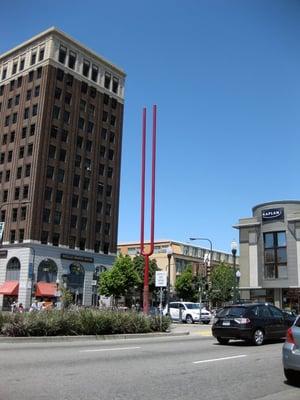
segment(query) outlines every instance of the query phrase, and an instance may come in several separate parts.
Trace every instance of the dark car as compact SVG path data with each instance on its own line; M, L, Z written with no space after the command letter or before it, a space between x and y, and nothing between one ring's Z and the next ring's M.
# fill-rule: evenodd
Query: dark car
M295 318L293 319L278 308L273 305L266 303L252 303L250 304L241 304L228 306L224 307L216 316L212 328L213 337L214 335L220 344L227 344L230 339L239 339L247 341L259 346L267 339L280 339L285 337L287 329L293 324Z

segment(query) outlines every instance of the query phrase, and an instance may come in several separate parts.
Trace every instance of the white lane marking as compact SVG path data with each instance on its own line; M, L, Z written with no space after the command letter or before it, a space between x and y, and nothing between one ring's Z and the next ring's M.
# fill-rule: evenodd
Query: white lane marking
M232 359L238 358L247 357L247 355L239 355L235 356L225 357L222 358L212 359L197 361L193 362L194 364L205 363L219 361L227 360Z
M111 348L95 349L81 350L78 352L93 352L110 351L119 351L126 350L139 349L142 347L121 347L119 348Z

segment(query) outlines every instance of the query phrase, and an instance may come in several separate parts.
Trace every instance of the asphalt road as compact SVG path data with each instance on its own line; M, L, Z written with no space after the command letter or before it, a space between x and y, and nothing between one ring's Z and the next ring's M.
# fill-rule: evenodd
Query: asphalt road
M190 336L116 340L60 343L0 343L0 400L142 400L210 399L215 400L300 400L300 389L287 384L282 373L281 354L282 343L273 343L258 347L248 346L240 342L225 346L219 345L210 335L210 328L203 326L179 326L173 329L179 331L190 330Z

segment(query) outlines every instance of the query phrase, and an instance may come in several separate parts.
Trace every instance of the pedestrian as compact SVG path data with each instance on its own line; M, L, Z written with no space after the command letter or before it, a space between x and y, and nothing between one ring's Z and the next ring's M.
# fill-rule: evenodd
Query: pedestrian
M14 313L17 311L17 303L18 302L14 301L13 302L11 305L11 312Z
M18 310L19 313L23 313L25 311L22 303L19 303Z
M37 300L35 300L32 304L29 310L29 312L34 312L39 311L39 305Z

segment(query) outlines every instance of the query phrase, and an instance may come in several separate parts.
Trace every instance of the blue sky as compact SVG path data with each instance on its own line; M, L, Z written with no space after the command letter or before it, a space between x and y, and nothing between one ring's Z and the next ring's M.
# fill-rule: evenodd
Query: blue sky
M155 238L160 239L168 238L185 242L191 235L210 238L215 248L230 252L230 242L239 235L232 227L241 217L251 216L252 207L263 202L287 199L300 199L299 173L300 115L300 2L296 0L151 0L116 0L112 1L92 0L56 0L30 1L16 0L12 2L3 1L1 6L0 47L1 53L51 26L56 26L125 70L127 74L122 159L122 172L119 227L119 242L139 240L140 215L141 113L145 105L151 113L152 104L158 105L156 212ZM149 237L148 226L144 236Z

